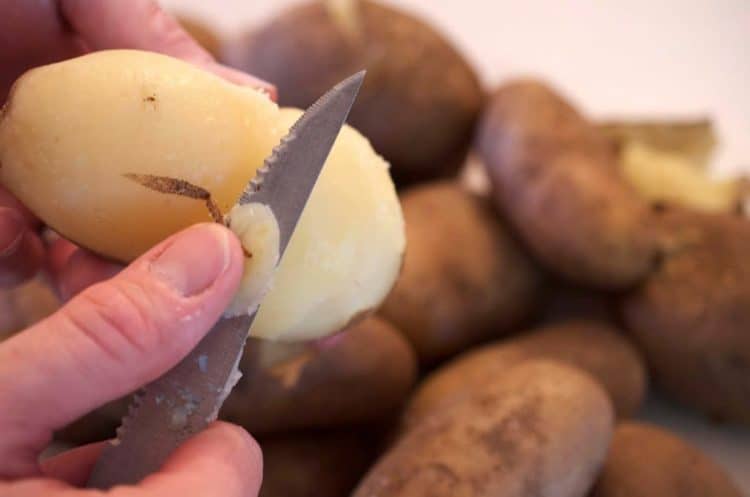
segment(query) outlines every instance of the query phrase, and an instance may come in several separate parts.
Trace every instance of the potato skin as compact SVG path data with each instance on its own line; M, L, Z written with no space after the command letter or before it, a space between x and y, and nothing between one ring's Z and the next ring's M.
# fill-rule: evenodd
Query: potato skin
M549 88L540 83L522 80L506 84L494 93L480 123L476 144L487 169L494 192L494 199L535 255L548 267L571 281L600 288L615 289L630 286L646 275L655 257L655 245L648 229L649 205L637 196L618 175L615 156L611 146L571 105Z
M608 393L619 418L632 416L642 403L647 387L647 379L645 365L635 349L613 326L600 321L577 319L544 326L512 339L499 341L467 352L430 374L420 385L412 397L403 416L404 429L415 426L432 413L444 409L471 396L476 390L484 388L483 383L489 378L500 378L517 365L530 360L541 359L555 360L581 369L595 378Z
M349 432L298 432L265 438L259 441L263 454L263 479L259 497L347 497L374 458L374 445L370 439L361 433Z
M540 289L541 275L519 245L505 230L489 207L480 199L464 190L456 183L447 181L421 185L402 194L401 199L406 224L407 247L401 275L379 312L410 339L422 363L431 363L454 354L478 342L502 335L521 322L533 309Z
M548 497L577 497L585 494L594 480L606 453L612 429L612 410L606 395L597 384L586 375L570 367L550 361L529 361L512 369L494 381L485 381L483 388L470 399L434 413L404 435L375 465L353 493L353 497L418 497L422 496L439 497L502 497L536 495Z
M377 420L392 413L405 399L416 379L416 359L407 341L388 323L376 317L371 317L351 327L334 340L333 344L315 351L307 361L301 364L292 360L269 369L260 365L251 341L240 364L243 375L220 412L220 418L242 425L255 435L297 428L323 427L362 423ZM299 377L289 385L288 378L289 374Z
M367 77L349 117L349 123L370 139L375 149L391 163L394 180L400 186L418 181L455 174L466 156L482 101L482 93L477 75L451 44L427 24L403 12L372 1L352 0L354 33L331 16L324 2L309 2L287 10L233 49L235 65L277 85L280 105L306 108L335 83L361 69L368 69Z
M738 497L742 495L725 472L708 457L699 450L677 436L658 427L644 423L626 422L617 426L615 430L607 459L596 484L588 497Z
M621 310L626 327L645 355L657 383L672 397L707 414L716 419L750 424L750 306L750 221L737 216L702 214L685 210L667 209L660 217L665 255L657 270L641 285L622 299Z

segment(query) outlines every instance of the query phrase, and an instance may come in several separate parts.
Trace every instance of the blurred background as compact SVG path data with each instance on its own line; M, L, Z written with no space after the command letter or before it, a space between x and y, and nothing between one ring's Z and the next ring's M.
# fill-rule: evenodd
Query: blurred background
M617 0L531 0L524 2L501 0L490 2L479 0L391 0L383 3L399 6L428 20L451 38L479 73L486 87L498 84L507 78L522 75L539 76L548 80L569 96L594 118L652 116L682 117L711 116L721 139L715 159L716 167L722 173L750 169L750 58L746 55L750 41L750 3L746 0L632 0L625 2ZM199 18L228 38L233 38L266 21L281 10L301 2L297 0L275 0L271 2L240 0L160 0L170 10Z

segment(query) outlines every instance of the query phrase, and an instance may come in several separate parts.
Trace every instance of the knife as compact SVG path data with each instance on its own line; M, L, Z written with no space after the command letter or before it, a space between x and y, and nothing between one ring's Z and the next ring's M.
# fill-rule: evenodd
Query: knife
M166 374L143 388L135 397L117 433L117 438L105 446L91 473L88 484L90 488L107 489L115 485L135 484L159 469L174 450L189 437L199 432L216 419L221 405L241 375L238 366L255 313L231 318L221 318L191 353ZM292 127L245 188L236 204L243 205L252 202L264 204L272 210L279 227L279 262L282 257L333 144L348 115L364 78L364 70L338 84L312 105Z

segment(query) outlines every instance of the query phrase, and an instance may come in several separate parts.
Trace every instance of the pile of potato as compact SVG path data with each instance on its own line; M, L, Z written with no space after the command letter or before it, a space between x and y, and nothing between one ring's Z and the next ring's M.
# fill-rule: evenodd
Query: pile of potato
M550 497L741 496L729 477L711 459L667 429L632 420L652 386L679 403L718 421L750 425L750 222L740 211L745 186L741 180L714 181L705 171L715 139L709 123L594 123L548 84L532 80L509 81L486 93L470 65L436 29L408 14L369 0L302 3L223 48L230 62L278 85L280 105L307 106L334 83L362 67L370 72L349 121L391 165L405 222L407 246L399 278L378 311L321 342L289 344L250 339L241 367L244 375L223 408L222 418L244 425L265 449L263 497L544 496ZM59 439L77 444L111 436L128 403L125 399L103 407L59 433ZM471 150L486 173L489 189L479 194L457 178Z

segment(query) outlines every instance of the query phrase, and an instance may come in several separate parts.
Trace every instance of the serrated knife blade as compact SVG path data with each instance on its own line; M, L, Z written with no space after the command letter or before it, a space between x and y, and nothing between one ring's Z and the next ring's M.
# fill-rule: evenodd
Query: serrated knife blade
M118 431L118 437L104 448L90 476L88 484L90 488L107 489L116 485L135 484L159 469L172 452L189 437L199 432L216 419L219 409L239 377L238 365L255 314L231 318L222 318L187 357L163 376L146 386L137 394ZM348 115L364 78L362 71L339 83L310 107L294 125L269 157L239 198L238 204L257 202L267 205L274 213L280 229L280 261L336 138Z

